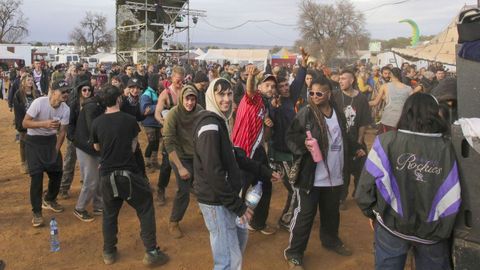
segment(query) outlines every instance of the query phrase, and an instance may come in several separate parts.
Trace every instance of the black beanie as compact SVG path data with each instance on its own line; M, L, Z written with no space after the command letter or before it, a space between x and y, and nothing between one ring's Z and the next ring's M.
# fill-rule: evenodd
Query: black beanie
M194 83L209 82L209 78L208 77L204 72L200 71L198 71L195 75L194 79L193 80Z

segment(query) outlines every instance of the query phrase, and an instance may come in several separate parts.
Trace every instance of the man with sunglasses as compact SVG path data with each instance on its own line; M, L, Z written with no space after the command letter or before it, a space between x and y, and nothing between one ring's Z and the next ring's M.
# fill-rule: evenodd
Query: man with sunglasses
M354 193L356 189L361 172L366 159L367 148L364 139L365 133L368 126L372 123L372 119L367 97L358 90L353 88L353 84L355 80L355 76L353 72L349 70L345 70L340 73L339 82L341 91L334 93L334 100L338 107L343 111L347 121L347 135L351 141L356 143L359 150L353 153L351 153L345 164L348 169L348 173L344 174L344 183L342 193L340 199L340 209L344 210L348 209L345 203L349 193L350 175L354 175Z
M27 128L27 135L25 139L26 149L26 157L29 169L31 180L30 193L33 215L32 223L35 228L43 225L42 208L51 210L55 212L61 212L65 209L56 202L62 176L62 160L60 150L64 140L69 119L70 110L65 101L67 100L70 87L66 81L62 80L53 83L48 96L38 98L34 100L28 110L22 123L23 127ZM45 171L48 175L49 179L48 189L42 201L43 181L43 174Z

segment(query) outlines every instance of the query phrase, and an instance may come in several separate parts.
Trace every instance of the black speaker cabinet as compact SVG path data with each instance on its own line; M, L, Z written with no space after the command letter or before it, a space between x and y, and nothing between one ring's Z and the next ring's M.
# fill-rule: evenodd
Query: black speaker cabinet
M458 52L457 55L456 69L457 77L457 84L458 118L476 118L480 117L480 76L478 75L480 70L480 62L473 61L464 59L458 56ZM457 45L457 53L459 48Z
M454 230L453 250L452 254L455 269L460 269L464 270L471 269L480 269L480 156L469 144L464 137L460 126L456 125L452 125L452 141L457 158L461 186L462 204L456 222Z
M480 244L473 242L467 241L459 238L455 238L453 242L453 247L452 256L454 268L456 270L475 270L480 268Z

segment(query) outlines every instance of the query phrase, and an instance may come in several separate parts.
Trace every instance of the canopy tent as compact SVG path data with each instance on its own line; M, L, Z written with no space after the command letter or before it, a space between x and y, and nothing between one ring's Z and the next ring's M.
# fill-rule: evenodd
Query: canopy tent
M191 49L190 52L192 52L198 55L199 56L205 54L205 52L199 48L197 48L197 49L193 51Z
M272 65L278 64L279 65L285 64L289 64L293 66L296 63L297 55L293 53L290 53L286 48L282 48L278 53L272 55Z
M196 60L205 61L211 61L216 62L228 59L222 54L211 49L206 53L195 58Z
M98 53L94 55L89 56L98 59L98 62L101 63L112 62L116 62L117 60L116 54L114 53Z
M448 27L436 36L429 42L425 44L413 47L407 48L392 48L392 51L405 58L411 60L425 60L434 62L438 62L443 64L456 65L456 52L455 47L458 42L458 35L457 28L456 24L457 18L455 17L448 26Z
M256 65L260 68L264 68L271 57L269 50L265 49L209 49L207 53L196 58L196 60L201 60L211 62L218 62L226 60L230 61L233 64L245 65L249 63L252 63Z

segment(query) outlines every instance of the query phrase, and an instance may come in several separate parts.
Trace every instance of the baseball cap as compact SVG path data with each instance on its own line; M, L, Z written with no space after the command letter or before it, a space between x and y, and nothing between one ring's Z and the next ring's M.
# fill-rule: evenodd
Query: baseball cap
M183 93L183 97L186 97L190 95L194 95L196 98L198 95L197 91L192 87L193 86L187 85L184 89Z
M130 78L127 84L128 89L130 87L136 87L141 88L139 80L136 78Z
M52 90L58 90L63 92L65 90L70 90L71 88L67 81L63 80L57 80L52 83Z
M273 80L276 84L277 82L276 77L274 75L270 74L264 74L262 78L261 83L266 82L268 80Z

